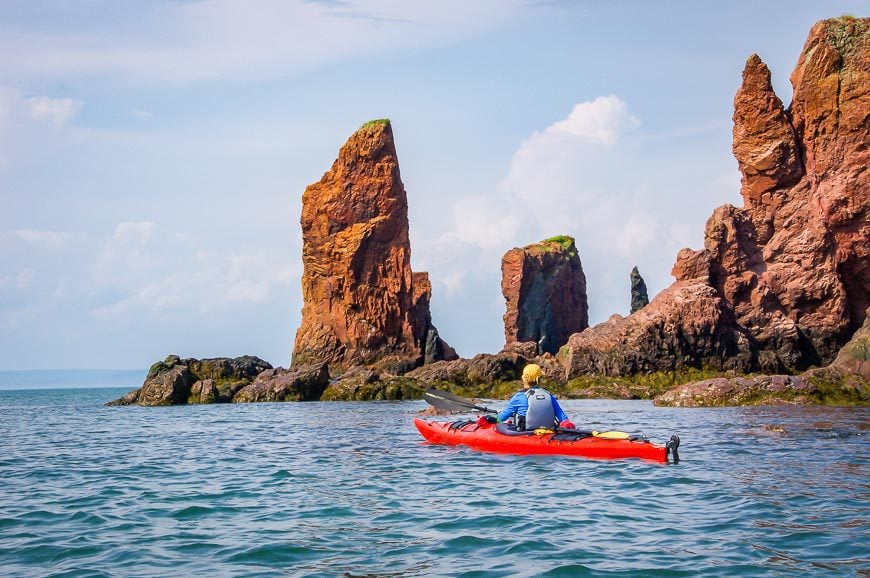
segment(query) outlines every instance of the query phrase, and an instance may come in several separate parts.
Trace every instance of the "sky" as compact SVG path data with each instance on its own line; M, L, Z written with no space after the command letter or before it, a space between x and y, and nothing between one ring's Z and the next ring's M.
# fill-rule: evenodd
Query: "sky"
M757 52L771 69L775 89L787 107L792 95L789 77L811 26L822 18L870 13L868 0L711 1L351 0L82 0L76 1L2 0L0 9L0 370L55 369L139 369L171 354L189 357L256 355L277 366L288 366L301 314L301 196L305 187L321 178L348 137L368 119L391 118L408 204L413 270L428 271L433 286L432 317L442 336L464 357L501 350L504 341L500 259L510 249L564 233L575 237L586 276L591 324L630 312L629 270L638 265L652 297L673 282L670 272L679 248L702 248L704 223L718 205L742 205L738 168L731 151L733 100L747 56Z

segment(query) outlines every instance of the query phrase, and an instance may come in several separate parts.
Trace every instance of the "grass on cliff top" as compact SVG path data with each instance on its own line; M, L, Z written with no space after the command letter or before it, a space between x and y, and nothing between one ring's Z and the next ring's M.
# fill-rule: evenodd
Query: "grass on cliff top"
M552 237L548 238L542 241L542 243L547 244L557 244L561 245L563 249L567 250L575 243L575 239L568 235L559 235Z
M570 251L568 255L572 257L577 253L569 250L574 246L575 240L573 237L566 235L559 235L543 240L537 244L529 245L528 247L538 246L543 252L551 252L554 250L552 245L559 245L562 251Z
M850 55L856 51L859 40L867 40L867 36L870 36L870 30L865 19L859 19L850 14L846 14L838 18L831 19L827 28L826 40L829 45L843 55Z
M390 125L390 119L386 118L382 118L380 119L374 119L367 122L361 125L360 129L366 128L371 126L382 125Z

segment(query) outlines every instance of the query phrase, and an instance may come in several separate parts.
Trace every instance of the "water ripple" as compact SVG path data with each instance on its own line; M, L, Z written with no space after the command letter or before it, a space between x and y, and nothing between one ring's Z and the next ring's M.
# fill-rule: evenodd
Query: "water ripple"
M789 576L800 573L851 576L870 573L870 555L861 537L870 534L869 410L834 408L724 408L711 410L656 408L647 402L568 401L563 404L576 423L599 429L643 430L655 441L680 433L682 463L668 466L636 460L604 461L556 457L495 455L422 443L411 422L423 403L337 403L229 405L164 408L104 408L102 403L121 394L110 389L44 392L0 392L0 438L5 441L0 466L0 568L14 576L346 576L350 577L463 576Z

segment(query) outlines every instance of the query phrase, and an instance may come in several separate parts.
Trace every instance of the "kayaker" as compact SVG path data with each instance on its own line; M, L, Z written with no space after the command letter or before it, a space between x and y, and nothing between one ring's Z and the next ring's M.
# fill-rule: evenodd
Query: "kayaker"
M543 388L538 387L538 381L543 374L541 367L536 364L527 364L524 369L522 375L523 389L514 394L507 406L497 415L498 421L503 422L513 417L515 426L519 430L543 428L553 428L558 422L561 427L574 428L567 415L560 406L555 396Z

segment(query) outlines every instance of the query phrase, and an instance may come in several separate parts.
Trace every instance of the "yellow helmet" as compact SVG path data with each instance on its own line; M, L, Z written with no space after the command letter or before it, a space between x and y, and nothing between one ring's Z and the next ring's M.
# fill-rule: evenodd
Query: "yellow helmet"
M530 364L525 366L522 375L522 381L527 384L536 383L543 374L541 367L536 364Z

